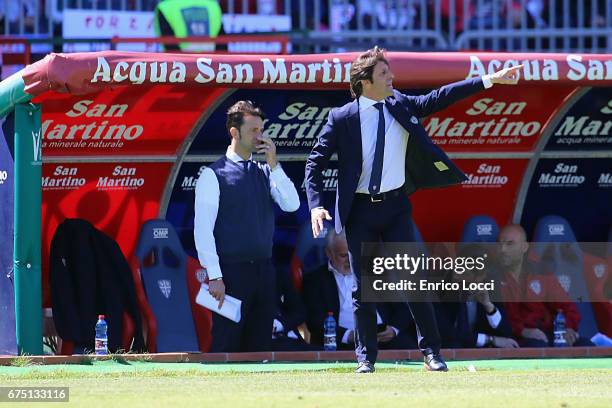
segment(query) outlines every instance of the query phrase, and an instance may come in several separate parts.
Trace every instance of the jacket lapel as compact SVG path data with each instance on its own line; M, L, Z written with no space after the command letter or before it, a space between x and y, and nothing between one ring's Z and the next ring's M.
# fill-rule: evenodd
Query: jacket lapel
M354 138L354 143L352 143L358 153L356 157L358 160L360 167L363 159L362 154L362 140L360 119L359 112L359 106L358 101L356 98L350 105L347 119L348 125L349 134L349 138Z
M397 120L404 129L411 133L411 135L416 132L411 132L414 126L418 125L418 121L415 123L410 123L413 117L416 119L413 114L404 107L397 103L397 100L392 96L385 99L386 104L390 114Z

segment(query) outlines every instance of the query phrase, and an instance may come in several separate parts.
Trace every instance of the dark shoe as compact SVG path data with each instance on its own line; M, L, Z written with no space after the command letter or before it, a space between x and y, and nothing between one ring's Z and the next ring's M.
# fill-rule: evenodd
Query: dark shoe
M424 365L427 371L441 371L445 372L448 371L448 367L442 357L438 354L431 353L425 355L424 360Z
M365 360L361 362L360 361L356 370L356 373L374 373L375 369L374 364L366 360Z

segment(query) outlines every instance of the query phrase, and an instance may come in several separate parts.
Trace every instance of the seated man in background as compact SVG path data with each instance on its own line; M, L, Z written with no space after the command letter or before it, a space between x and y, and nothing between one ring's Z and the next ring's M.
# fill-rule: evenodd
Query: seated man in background
M442 347L449 348L464 348L487 347L512 348L520 347L512 337L512 329L501 304L492 302L489 291L483 290L473 292L466 297L459 299L445 299L441 296L442 301L434 304L442 342ZM491 279L486 268L480 271L475 270L470 274L452 274L454 280L463 279L480 283ZM474 258L483 254L483 247L477 244L470 244L461 250L460 256Z
M311 345L323 347L323 336L324 320L332 311L337 324L336 335L337 349L354 350L355 336L355 327L352 294L356 287L353 274L350 268L348 246L344 232L338 234L331 228L327 236L327 242L326 253L329 260L328 264L305 275L303 296L307 309L307 322L308 328L311 333ZM404 303L377 303L378 344L381 349L417 349L416 334L409 307Z
M519 225L508 225L501 230L498 238L499 244L498 263L502 280L502 295L504 299L504 304L515 336L522 347L545 347L553 345L553 323L558 310L562 311L566 320L566 333L565 337L568 346L593 346L589 339L581 338L577 330L580 320L580 315L575 304L569 301L562 301L568 297L554 274L543 271L533 262L525 258L529 247L524 229Z
M318 349L308 344L309 336L309 332L305 331L306 309L299 294L291 281L290 275L287 271L278 269L277 272L277 306L273 321L272 338L272 351L304 351Z

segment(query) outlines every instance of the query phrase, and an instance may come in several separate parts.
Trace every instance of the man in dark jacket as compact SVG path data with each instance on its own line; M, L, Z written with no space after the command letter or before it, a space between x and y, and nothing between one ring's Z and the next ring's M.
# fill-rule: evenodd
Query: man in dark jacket
M304 278L304 289L303 294L308 313L307 325L311 333L311 344L323 347L323 324L328 312L332 312L337 324L336 334L338 349L355 349L355 326L353 310L352 294L355 282L353 274L350 269L348 247L344 233L337 234L332 230L328 231L326 253L329 260L328 264L307 274ZM376 307L377 321L377 336L378 346L382 349L416 349L416 333L409 309L405 303L377 303Z

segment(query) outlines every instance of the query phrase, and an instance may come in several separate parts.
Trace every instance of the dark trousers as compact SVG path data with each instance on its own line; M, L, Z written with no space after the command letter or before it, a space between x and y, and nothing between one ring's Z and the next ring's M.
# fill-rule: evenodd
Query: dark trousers
M353 295L356 329L356 353L358 361L368 360L373 363L376 361L378 348L377 340L376 303L361 302L359 298L360 288L360 268L361 244L368 242L415 242L412 219L412 209L409 199L403 194L383 201L374 203L365 195L356 194L345 228L350 255L352 269L358 283L358 289ZM417 331L418 347L424 354L432 352L438 353L440 348L440 338L432 304L428 302L409 302L408 305L415 321Z
M242 301L240 322L236 323L216 313L212 313L212 339L211 352L242 352L265 351L270 350L276 294L275 270L271 260L257 261L220 264L226 289L226 293L235 297Z

